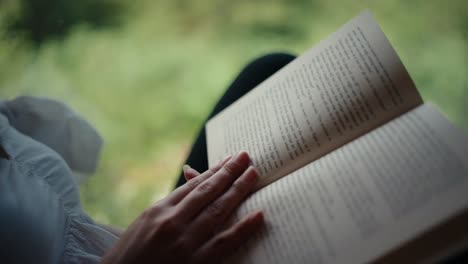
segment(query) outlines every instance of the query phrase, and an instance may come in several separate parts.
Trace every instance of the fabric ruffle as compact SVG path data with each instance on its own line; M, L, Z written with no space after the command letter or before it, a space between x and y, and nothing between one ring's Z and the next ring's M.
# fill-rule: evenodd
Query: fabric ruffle
M70 220L65 244L63 259L63 263L69 264L98 264L102 257L119 238L104 228L98 225L90 218L86 215L71 216Z

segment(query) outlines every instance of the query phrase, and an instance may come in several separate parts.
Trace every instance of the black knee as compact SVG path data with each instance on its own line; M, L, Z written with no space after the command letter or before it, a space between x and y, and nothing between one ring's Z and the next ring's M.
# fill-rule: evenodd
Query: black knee
M286 65L296 58L296 57L290 54L284 53L272 53L260 57L252 61L246 66L244 67L229 88L227 92L233 92L242 95L246 93L252 89ZM230 90L235 90L233 91L229 91Z
M267 68L271 69L269 71L274 73L275 72L283 67L296 58L296 56L287 53L283 53L280 52L276 53L270 53L259 57L250 62L244 69L245 70L255 69L262 68Z
M213 116L247 93L270 76L286 65L290 62L295 59L295 56L284 53L271 53L258 58L254 60L244 67L236 78L231 84L214 108L210 116L211 117Z
M270 53L257 58L252 61L241 71L240 76L247 75L252 82L249 86L253 88L267 78L285 66L297 57L287 53Z

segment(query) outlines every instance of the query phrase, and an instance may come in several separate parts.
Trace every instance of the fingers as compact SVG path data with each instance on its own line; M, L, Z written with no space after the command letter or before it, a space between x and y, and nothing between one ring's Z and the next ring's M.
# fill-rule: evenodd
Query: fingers
M250 158L246 152L240 152L230 160L211 177L201 183L192 191L177 205L179 214L182 217L186 219L191 219L201 211L206 206L211 203L227 190L238 177L246 170L250 163ZM191 181L199 179L202 175L191 180Z
M199 175L200 175L200 173L186 164L186 165L183 166L183 170L184 176L186 180L187 181L188 181L194 178Z
M169 203L174 204L174 205L178 203L189 193L194 189L201 183L208 178L209 178L223 167L225 163L227 163L231 158L230 154L223 160L219 162L219 163L197 177L191 179L183 185L179 187L170 194L169 195L166 199Z
M259 176L258 172L254 167L250 166L232 185L229 190L212 203L204 208L202 212L198 216L192 223L188 232L191 233L195 243L199 243L206 240L211 236L212 236L217 229L232 213L234 209L238 207L243 200L250 194L258 180Z
M202 263L208 259L214 263L221 262L227 256L235 252L237 248L249 238L264 225L264 217L262 212L256 212L247 216L230 228L216 236L200 248L196 253L195 258L194 256L195 263Z

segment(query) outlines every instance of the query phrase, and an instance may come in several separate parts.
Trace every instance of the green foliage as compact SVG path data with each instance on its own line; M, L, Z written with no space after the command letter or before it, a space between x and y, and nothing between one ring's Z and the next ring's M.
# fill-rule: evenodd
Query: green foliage
M50 38L63 38L75 24L86 23L95 27L100 27L117 23L117 20L120 9L118 2L110 0L81 0L77 1L63 0L21 0L17 2L17 12L10 14L8 21L8 30L12 33L19 33L25 35L26 38L37 44L39 44Z
M359 1L355 0L335 1L276 0L200 1L181 0L163 1L142 0L124 2L126 12L120 27L114 27L97 30L88 24L81 23L70 26L68 35L61 41L52 39L43 43L39 49L34 49L25 39L7 34L4 8L0 11L0 67L0 97L12 97L23 93L56 98L65 101L90 120L101 132L106 142L98 172L81 186L83 206L97 221L125 226L146 207L170 191L194 136L216 100L243 65L255 57L271 51L287 51L300 54L328 35L365 8L370 8L405 64L425 100L436 103L448 117L464 128L468 129L468 25L466 1L454 0L448 4L440 1Z

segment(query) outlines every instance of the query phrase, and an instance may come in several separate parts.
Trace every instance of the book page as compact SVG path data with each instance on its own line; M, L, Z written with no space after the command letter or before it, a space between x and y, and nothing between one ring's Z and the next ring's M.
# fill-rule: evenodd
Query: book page
M264 210L267 227L244 246L232 263L364 263L372 261L421 234L429 228L468 208L468 140L459 129L454 127L433 106L423 105L384 125L330 153L310 164L252 194L239 209L236 219L254 210ZM461 229L466 239L468 233L465 223Z
M254 163L263 175L257 187L261 187L314 160L340 146L422 103L421 99L412 81L392 47L369 12L364 12L306 53L296 59L208 122L206 126L208 155L210 166L230 154L235 154L243 149L252 155Z

